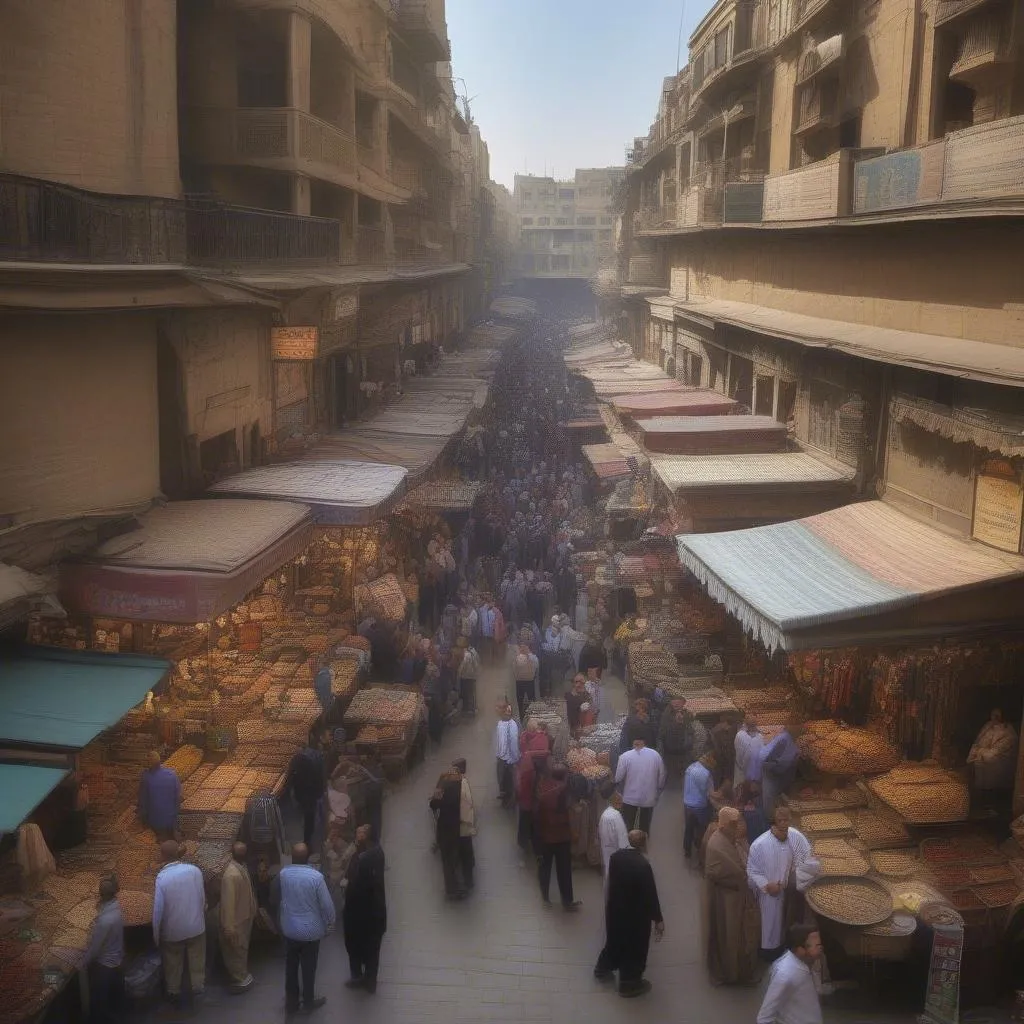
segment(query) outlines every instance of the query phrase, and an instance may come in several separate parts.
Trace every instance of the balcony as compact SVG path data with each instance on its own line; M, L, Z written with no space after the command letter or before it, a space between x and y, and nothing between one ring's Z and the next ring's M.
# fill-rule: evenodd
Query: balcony
M852 203L853 168L856 160L881 155L882 151L844 149L823 160L786 173L767 177L764 184L764 207L763 220L767 223L831 220L849 215Z
M993 0L939 0L938 6L934 16L934 21L937 28L950 23L980 8L991 4Z
M398 28L407 42L426 63L450 62L451 56L443 10L443 5L433 3L429 0L391 0L391 8L397 19Z
M43 180L0 174L0 259L23 262L60 262L113 265L183 264L186 257L186 221L184 205L174 200L148 197L112 195L90 192Z
M190 264L204 266L233 266L256 263L265 264L313 265L341 262L341 225L337 220L210 204L190 204L187 210L187 257Z
M629 285L646 286L659 286L663 284L660 259L654 255L630 256L628 268L628 281Z
M636 214L634 220L634 230L639 232L663 230L677 227L677 203L670 202L656 206L643 209Z
M839 124L839 99L838 84L833 81L820 82L813 79L808 83L800 88L796 125L792 134L799 137L834 128Z
M383 267L388 263L388 252L385 227L380 226L370 226L358 225L356 241L356 262L360 265Z
M358 158L356 142L352 135L308 113L294 108L275 107L226 110L199 109L192 112L189 122L188 148L195 158L205 163L257 167L309 175L314 178L347 187L356 187L358 171Z
M933 213L937 204L992 203L1020 204L1024 198L1024 115L967 128L920 147L857 161L854 171L853 213L870 214L893 210L912 210L917 207Z
M965 24L965 30L960 40L956 59L949 73L950 79L968 86L984 83L987 77L996 65L1010 63L1013 59L1013 28L1012 21L1008 14L993 11L983 12Z

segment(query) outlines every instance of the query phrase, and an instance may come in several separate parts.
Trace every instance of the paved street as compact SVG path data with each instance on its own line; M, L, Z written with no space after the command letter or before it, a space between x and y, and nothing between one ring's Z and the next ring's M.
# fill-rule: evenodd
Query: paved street
M754 1021L761 990L712 989L699 960L699 880L680 855L681 813L679 790L666 792L653 820L651 852L666 921L666 940L653 946L648 975L655 989L640 1002L619 999L613 986L595 982L591 970L603 941L600 874L581 867L574 874L576 893L585 902L579 914L542 908L533 871L519 867L512 814L497 806L492 750L493 706L501 693L502 679L493 671L480 682L480 717L447 732L443 745L390 795L385 805L384 846L388 862L389 929L383 947L379 990L375 996L346 990L347 961L341 936L335 933L322 943L318 987L329 1003L315 1015L320 1020L357 1020L364 1024L401 1024L437 1020L452 1024L568 1020L599 1024L627 1021L639 1013L656 1022ZM466 903L452 904L444 900L439 858L431 853L431 823L426 803L440 770L456 756L466 756L478 810L478 879L476 893ZM246 996L232 997L212 988L199 1020L251 1024L283 1020L283 959L265 954L252 965L259 985ZM611 680L604 691L613 703L625 708L622 684ZM858 1017L830 1015L829 1020L857 1021Z

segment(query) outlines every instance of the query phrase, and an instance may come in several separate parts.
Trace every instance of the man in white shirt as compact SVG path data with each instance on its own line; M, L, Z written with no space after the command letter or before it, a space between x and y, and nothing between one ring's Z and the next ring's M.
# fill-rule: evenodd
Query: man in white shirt
M615 780L621 791L623 800L622 813L628 829L640 829L649 835L654 808L667 781L667 773L660 753L646 745L645 738L636 738L631 749L625 752L618 759Z
M810 856L810 845L806 837L790 826L790 810L780 806L776 811L771 828L751 844L747 866L748 882L758 901L761 915L761 956L768 962L776 961L783 951L783 943L786 914L786 897L797 868Z
M598 834L602 857L605 898L607 895L609 862L612 855L616 851L629 848L628 830L622 815L623 798L621 794L611 786L607 786L600 794L608 801L608 806L601 815L598 824Z
M769 984L756 1020L758 1024L822 1024L823 1020L818 992L811 969L821 956L822 946L818 930L812 925L795 924L788 930L789 950L775 962L771 970Z
M496 732L496 764L500 799L504 807L511 807L514 802L514 772L521 756L518 725L513 718L512 708L507 705L502 709Z
M202 997L205 985L206 938L205 933L206 896L202 872L199 868L179 861L180 848L177 840L166 840L160 847L163 866L156 876L152 925L155 942L161 953L167 994L171 1002L176 1004L180 1000L185 961L187 956L191 990L194 998Z
M740 786L747 782L761 782L761 752L764 745L764 738L753 715L748 713L745 718L744 725L736 734L734 742L735 756L734 779L734 792L739 792Z

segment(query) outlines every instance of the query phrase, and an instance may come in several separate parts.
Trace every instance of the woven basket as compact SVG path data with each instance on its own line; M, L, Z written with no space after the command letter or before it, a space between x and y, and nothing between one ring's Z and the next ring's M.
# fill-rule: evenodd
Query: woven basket
M889 891L878 882L868 878L839 878L823 877L814 881L806 890L806 900L813 910L820 915L843 924L861 926L877 924L887 919L892 913L892 901Z
M913 877L926 870L913 851L893 850L878 850L871 853L870 858L871 864L875 871L884 876L896 879Z

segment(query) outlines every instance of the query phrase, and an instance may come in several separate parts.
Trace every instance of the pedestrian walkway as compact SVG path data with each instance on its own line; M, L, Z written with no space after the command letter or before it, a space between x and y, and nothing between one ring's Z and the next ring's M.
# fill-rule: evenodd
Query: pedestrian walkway
M448 731L439 747L385 801L383 845L387 859L388 931L383 944L378 993L345 990L348 971L342 935L329 935L321 947L317 990L329 1000L312 1020L357 1021L361 1024L479 1024L554 1021L618 1024L642 1017L653 1022L754 1022L761 989L712 988L700 959L700 879L683 861L681 795L678 787L665 792L653 818L650 851L666 923L665 941L652 945L648 973L654 990L639 1001L619 998L614 985L597 983L591 972L604 939L600 872L584 867L574 870L574 888L584 905L576 914L542 907L534 869L519 867L513 813L499 807L493 749L494 706L504 690L505 675L490 669L479 682L479 716ZM458 756L465 756L478 810L477 888L467 902L445 902L439 857L431 853L432 827L427 801L440 772ZM211 989L198 1020L212 1024L259 1024L284 1020L283 957L264 955L251 965L258 984L246 995L234 997ZM604 692L613 709L624 710L626 701L621 682L609 680ZM827 1020L855 1021L861 1018L829 1014Z

